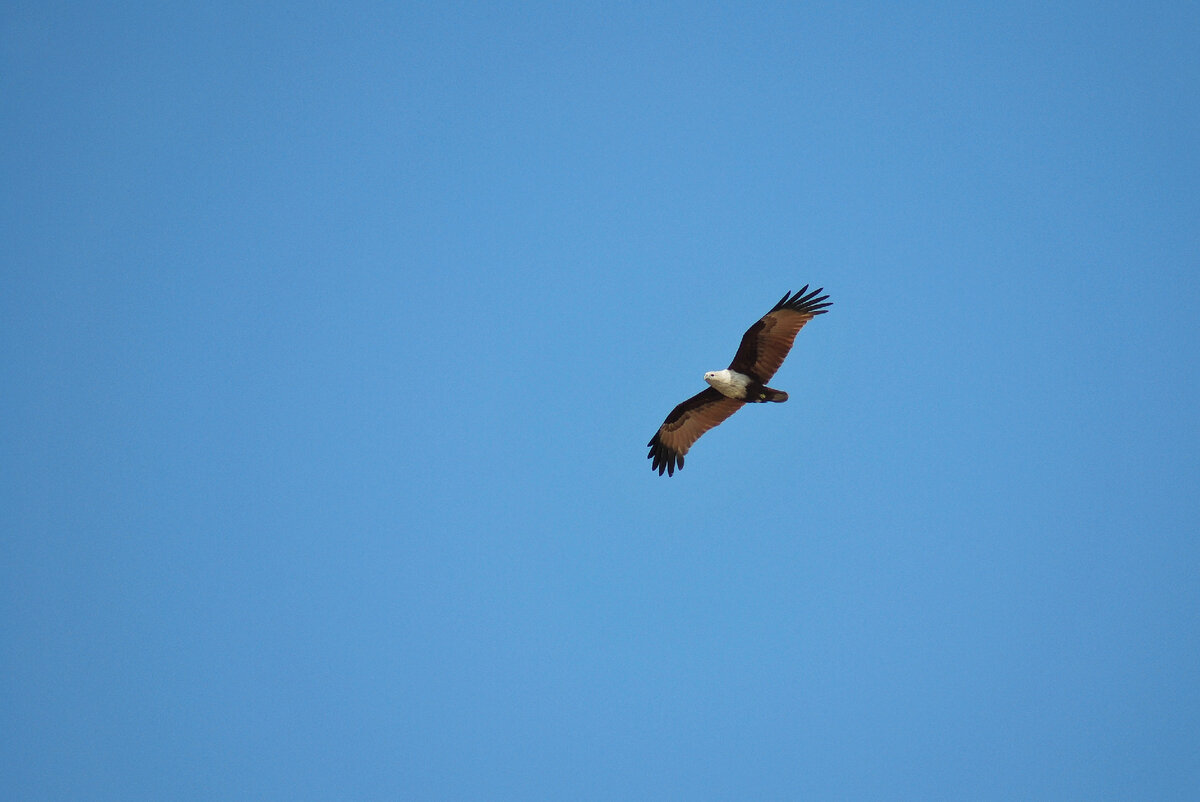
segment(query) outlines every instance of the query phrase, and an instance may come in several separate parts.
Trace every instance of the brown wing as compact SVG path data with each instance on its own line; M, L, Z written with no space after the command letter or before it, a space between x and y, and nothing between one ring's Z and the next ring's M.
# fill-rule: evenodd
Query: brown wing
M665 471L672 476L676 468L682 469L685 455L695 441L705 432L721 423L744 405L744 401L729 398L710 387L676 406L647 445L651 448L647 457L652 460L652 470L657 470L660 476Z
M823 290L819 288L805 295L809 288L806 284L797 294L788 293L762 318L745 333L735 356L729 368L749 376L762 383L769 381L782 364L789 352L800 329L815 316L824 313L831 303L826 301L828 295L817 297Z

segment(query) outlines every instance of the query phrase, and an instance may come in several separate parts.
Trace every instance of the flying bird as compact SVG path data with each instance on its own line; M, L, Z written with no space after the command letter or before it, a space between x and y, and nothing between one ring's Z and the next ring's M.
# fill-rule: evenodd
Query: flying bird
M831 305L821 287L809 293L806 285L796 294L789 292L764 316L746 331L733 360L727 369L708 372L703 376L709 387L675 407L648 443L652 470L672 476L676 468L683 469L685 453L707 431L723 422L746 403L783 402L788 399L788 393L765 386L786 358L800 329L816 315L824 314Z

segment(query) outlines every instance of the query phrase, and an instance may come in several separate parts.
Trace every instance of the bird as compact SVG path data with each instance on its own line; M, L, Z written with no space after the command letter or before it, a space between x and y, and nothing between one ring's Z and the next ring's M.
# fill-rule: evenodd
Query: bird
M800 329L817 315L824 314L832 304L821 288L809 292L806 284L798 293L789 292L766 314L747 330L729 367L723 370L705 372L704 379L709 387L677 405L649 441L648 459L652 459L652 471L670 476L684 465L684 457L692 446L705 432L721 423L747 403L784 402L788 400L788 393L766 386L786 358Z

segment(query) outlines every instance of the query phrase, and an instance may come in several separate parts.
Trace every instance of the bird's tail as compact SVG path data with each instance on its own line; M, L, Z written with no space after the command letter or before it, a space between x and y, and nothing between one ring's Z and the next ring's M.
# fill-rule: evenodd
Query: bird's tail
M788 395L786 392L767 387L762 388L766 396L765 401L772 402L784 402L788 400Z

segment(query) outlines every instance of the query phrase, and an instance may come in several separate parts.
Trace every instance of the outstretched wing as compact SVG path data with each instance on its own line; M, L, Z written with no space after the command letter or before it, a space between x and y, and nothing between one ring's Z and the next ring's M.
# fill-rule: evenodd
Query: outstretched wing
M748 329L729 368L764 383L770 380L786 358L800 329L815 316L824 313L831 303L827 301L828 295L819 296L821 288L814 290L806 295L808 284L797 294L788 293L762 318Z
M682 469L685 455L694 442L705 432L721 423L744 405L744 401L729 398L709 387L675 407L648 444L650 449L648 456L652 461L652 470L657 470L660 476L665 471L671 476L677 467Z

